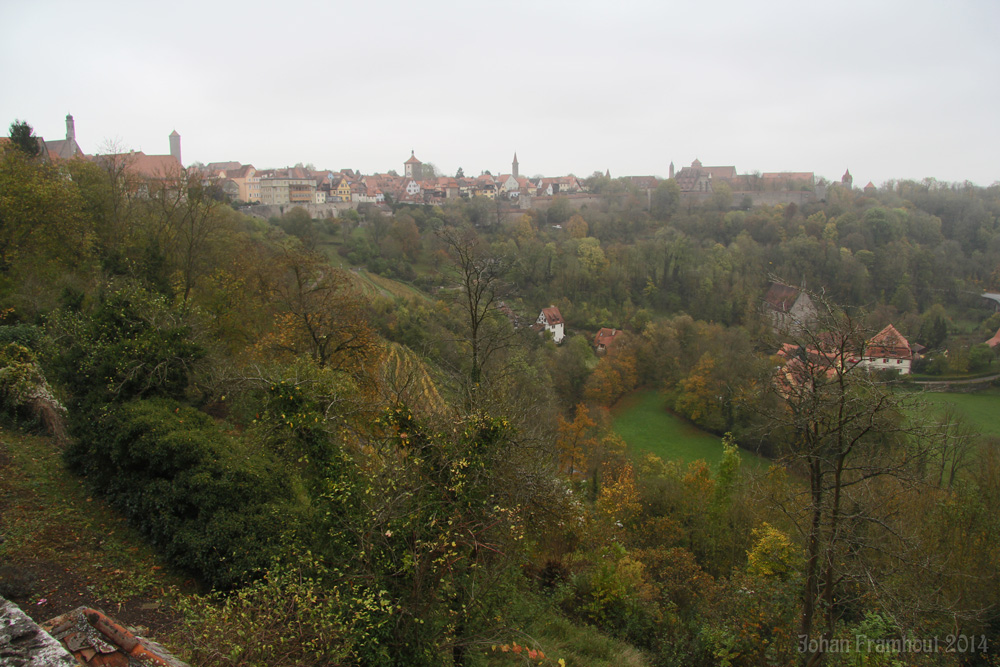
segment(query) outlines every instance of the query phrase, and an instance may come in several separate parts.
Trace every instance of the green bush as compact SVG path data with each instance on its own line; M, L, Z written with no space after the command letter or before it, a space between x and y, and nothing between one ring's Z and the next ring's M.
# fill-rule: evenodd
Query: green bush
M111 503L177 566L190 571L215 588L230 588L263 573L278 551L282 526L289 527L295 523L290 484L282 469L260 455L251 453L226 434L205 414L169 399L149 399L104 408L92 429L88 429L67 451L67 462L86 477L93 488L106 495Z
M92 421L92 413L104 404L158 396L180 398L185 393L193 364L204 356L204 351L193 339L193 335L182 314L176 311L163 296L152 292L136 283L109 286L91 313L64 311L54 317L49 326L49 335L59 342L59 353L53 362L55 374L72 397L70 407L75 421L84 425Z
M42 337L42 331L38 326L23 323L14 325L0 326L0 345L5 345L11 343L16 343L36 352Z

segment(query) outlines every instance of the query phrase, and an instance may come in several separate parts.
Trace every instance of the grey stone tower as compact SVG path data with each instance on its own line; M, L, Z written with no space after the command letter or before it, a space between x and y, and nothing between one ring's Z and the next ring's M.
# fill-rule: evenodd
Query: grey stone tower
M183 164L181 158L181 137L175 130L169 135L170 153L182 166Z
M66 141L75 141L75 127L74 120L71 114L66 115Z
M515 179L519 177L519 172L518 168L519 164L517 158L516 151L514 154L512 165L512 175Z

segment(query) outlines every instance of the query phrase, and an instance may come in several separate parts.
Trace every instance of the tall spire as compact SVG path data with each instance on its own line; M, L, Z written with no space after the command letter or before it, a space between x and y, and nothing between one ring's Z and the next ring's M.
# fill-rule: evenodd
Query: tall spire
M519 177L518 163L516 151L515 151L512 164L512 174L515 179Z

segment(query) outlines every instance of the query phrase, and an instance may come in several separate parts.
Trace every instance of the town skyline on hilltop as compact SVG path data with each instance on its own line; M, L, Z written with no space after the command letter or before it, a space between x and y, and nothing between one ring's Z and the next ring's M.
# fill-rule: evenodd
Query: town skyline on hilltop
M811 171L833 181L848 168L865 182L925 178L987 186L999 179L1000 132L992 113L1000 104L1000 89L988 83L1000 69L1000 48L991 32L1000 22L1000 4L971 0L946 8L930 1L869 3L846 0L835 7L778 1L748 4L725 0L708 11L690 4L627 1L623 3L509 3L498 9L449 2L316 5L292 2L277 16L270 5L249 0L238 13L221 4L182 2L168 12L113 0L71 5L42 0L10 6L5 16L11 25L43 26L47 44L74 44L73 49L39 48L35 31L12 31L0 46L8 94L0 100L0 118L26 120L43 136L62 136L62 117L71 112L79 121L79 145L94 154L109 140L149 154L162 153L164 137L174 130L184 136L186 162L233 160L272 167L310 163L371 173L395 166L412 151L447 174L503 170L516 150L527 174L666 175L669 162L735 165L742 171Z

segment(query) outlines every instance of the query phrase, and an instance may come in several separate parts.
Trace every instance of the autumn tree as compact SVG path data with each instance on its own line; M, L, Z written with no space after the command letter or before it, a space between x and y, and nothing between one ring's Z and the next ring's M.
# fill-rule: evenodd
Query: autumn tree
M565 224L565 229L572 238L582 239L588 236L589 227L585 219L578 214L574 214Z
M232 209L213 196L212 190L196 175L188 175L178 171L163 175L163 179L147 180L145 186L151 195L143 200L150 211L147 224L150 242L165 255L173 274L174 287L183 302L187 303L198 281L211 268L213 250L232 227Z
M258 276L273 314L273 329L257 343L260 351L275 350L311 358L320 367L361 373L377 353L376 337L369 324L365 307L350 285L347 273L331 266L321 257L296 248L278 248Z
M39 301L51 301L52 286L60 284L65 275L85 267L92 243L92 226L82 210L82 203L77 186L54 164L33 160L20 150L5 150L0 155L0 291L18 293L17 304L34 310L42 306Z

